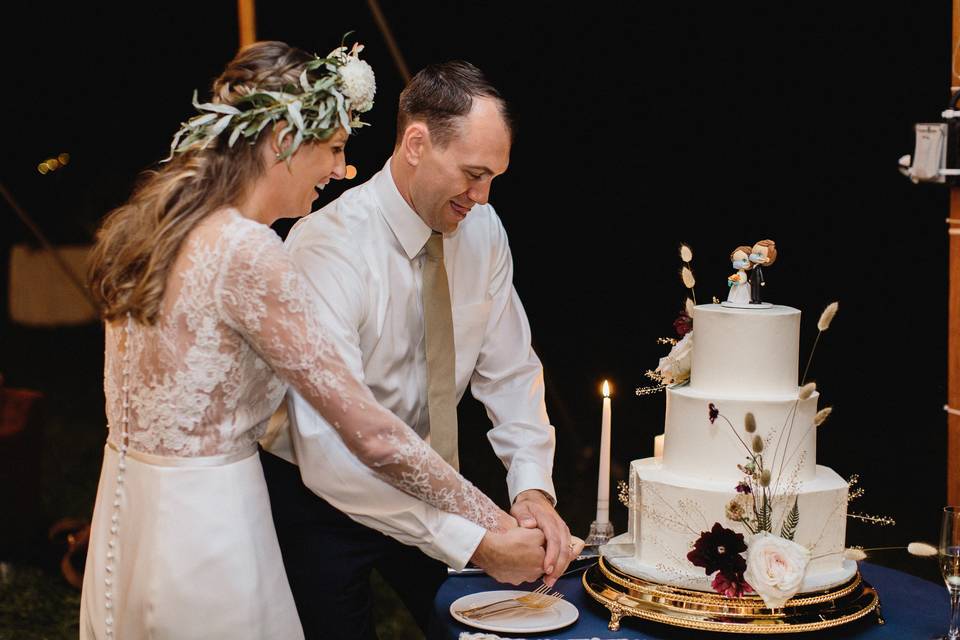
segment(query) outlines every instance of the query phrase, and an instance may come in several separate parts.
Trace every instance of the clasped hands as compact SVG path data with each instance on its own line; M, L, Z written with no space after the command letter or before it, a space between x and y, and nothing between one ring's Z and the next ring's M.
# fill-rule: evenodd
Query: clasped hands
M550 499L541 491L534 489L519 493L508 515L503 511L501 519L501 532L487 532L471 559L489 575L500 582L515 584L534 581L542 577L544 583L552 587L568 566L582 551L584 544L582 540L570 534L568 527L556 511Z

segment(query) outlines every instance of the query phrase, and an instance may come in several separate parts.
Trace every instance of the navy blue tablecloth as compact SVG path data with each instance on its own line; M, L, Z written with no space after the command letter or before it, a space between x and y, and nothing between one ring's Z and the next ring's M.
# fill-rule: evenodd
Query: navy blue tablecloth
M802 638L811 640L842 639L873 640L925 640L946 633L948 621L949 606L946 587L902 572L868 563L860 563L862 575L879 593L885 625L878 625L876 616L871 613L861 620L821 632L801 634ZM580 610L580 617L574 625L542 635L536 634L510 637L536 638L553 640L626 639L632 640L703 639L707 637L733 638L738 636L689 631L635 618L622 618L620 631L614 632L608 630L609 611L587 595L582 586L580 572L560 579L555 588ZM457 640L462 632L480 632L456 621L449 613L450 604L464 595L489 590L523 588L499 584L485 575L449 577L441 587L435 600L429 640Z

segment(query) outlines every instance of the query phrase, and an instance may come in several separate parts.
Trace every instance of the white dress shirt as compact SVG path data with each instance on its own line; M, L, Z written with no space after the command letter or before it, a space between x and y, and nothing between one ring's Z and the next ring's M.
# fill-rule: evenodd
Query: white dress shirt
M348 191L326 207L298 221L287 238L287 248L316 294L316 302L332 339L351 371L369 386L377 400L425 438L429 438L426 364L421 286L429 228L401 196L392 177L389 162L369 181ZM542 365L532 348L529 324L512 282L513 264L505 230L491 205L475 205L455 233L444 237L444 260L450 286L455 345L457 400L461 398L469 382L473 396L483 403L493 426L486 435L507 470L507 483L511 502L522 491L539 488L556 501L552 477L554 433L545 409ZM458 516L442 512L382 482L349 452L330 425L296 392L288 393L289 427L265 447L273 453L300 466L303 481L311 490L360 523L412 545L455 568L466 566L485 530Z

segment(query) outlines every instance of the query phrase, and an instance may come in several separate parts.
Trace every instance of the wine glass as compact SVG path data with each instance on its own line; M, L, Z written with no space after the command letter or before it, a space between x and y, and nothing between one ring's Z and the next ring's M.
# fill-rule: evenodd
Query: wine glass
M960 506L949 506L944 508L939 549L939 557L942 573L950 595L950 625L948 635L943 636L944 640L960 640Z

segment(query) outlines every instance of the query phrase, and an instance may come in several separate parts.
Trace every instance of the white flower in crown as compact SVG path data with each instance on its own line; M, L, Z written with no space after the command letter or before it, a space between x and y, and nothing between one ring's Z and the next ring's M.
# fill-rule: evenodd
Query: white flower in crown
M663 384L677 384L687 381L690 376L693 345L693 331L686 334L671 350L668 355L660 359L656 372L661 375Z
M768 608L780 608L800 590L811 555L808 549L794 542L766 532L761 532L753 536L748 543L746 562L747 566L744 577L757 594L761 597Z
M363 50L363 46L356 42L348 54L346 47L341 46L331 52L327 58L337 58L343 63L338 70L340 76L342 93L350 102L350 109L359 113L369 111L373 106L376 89L375 76L373 69L367 62L359 59L359 53Z
M359 112L367 112L373 107L376 89L375 76L372 68L366 61L351 57L340 70L343 94L350 100L350 109Z

